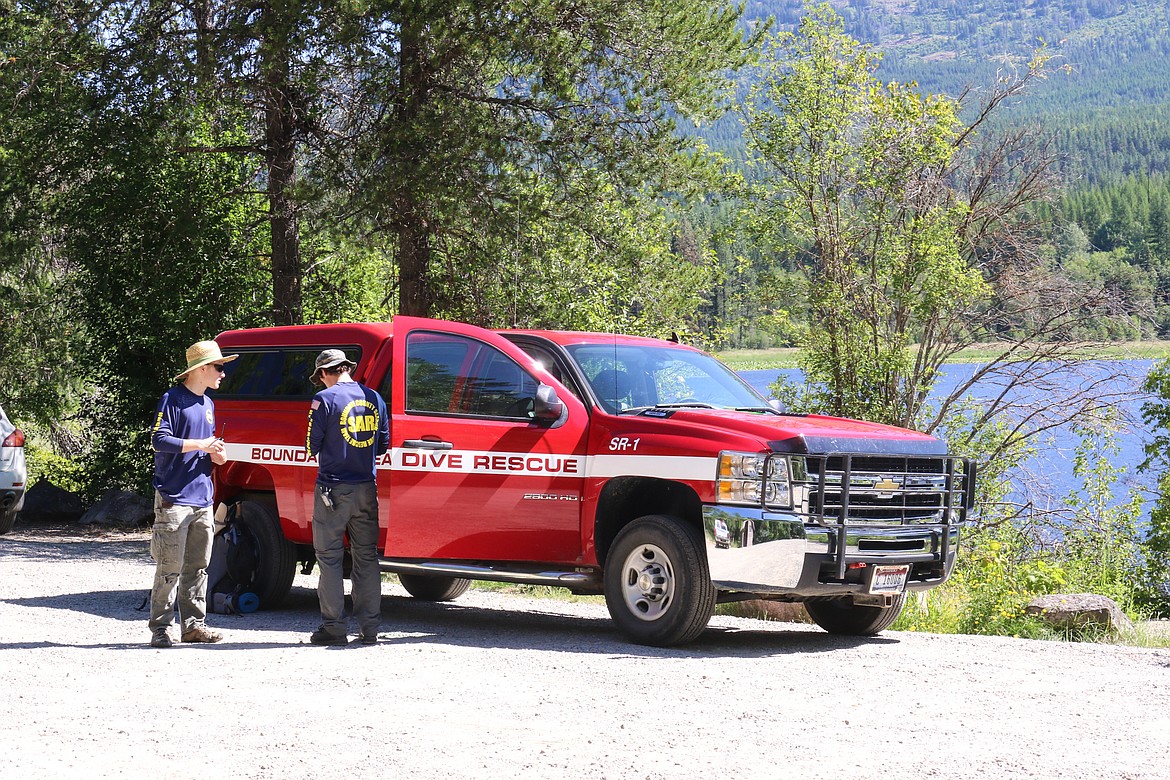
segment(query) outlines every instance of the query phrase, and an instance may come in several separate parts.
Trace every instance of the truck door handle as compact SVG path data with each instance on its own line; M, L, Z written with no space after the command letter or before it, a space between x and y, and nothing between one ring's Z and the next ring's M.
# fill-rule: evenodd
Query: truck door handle
M447 441L426 439L403 440L403 447L437 450L449 450L453 449L453 444Z

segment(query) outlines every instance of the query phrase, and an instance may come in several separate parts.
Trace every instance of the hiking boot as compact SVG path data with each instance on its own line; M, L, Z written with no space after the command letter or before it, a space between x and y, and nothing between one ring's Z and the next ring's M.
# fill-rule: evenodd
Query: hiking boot
M166 628L153 629L150 645L156 648L168 648L173 646L173 641Z
M377 643L378 639L376 633L367 634L363 632L359 634L358 638L361 644L366 645L373 645Z
M190 629L182 632L181 641L185 643L215 643L221 641L223 637L220 633L210 630L204 625L198 625Z
M315 645L323 646L348 645L348 638L345 634L340 635L329 632L323 624L317 628L310 636L310 642Z

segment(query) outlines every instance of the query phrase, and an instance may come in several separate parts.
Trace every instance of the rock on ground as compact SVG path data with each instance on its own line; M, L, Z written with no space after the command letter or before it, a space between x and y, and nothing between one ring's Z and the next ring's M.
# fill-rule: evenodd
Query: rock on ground
M1107 597L1090 593L1050 594L1034 598L1024 607L1027 614L1037 616L1057 629L1072 632L1084 632L1125 636L1133 633L1134 625L1115 602Z

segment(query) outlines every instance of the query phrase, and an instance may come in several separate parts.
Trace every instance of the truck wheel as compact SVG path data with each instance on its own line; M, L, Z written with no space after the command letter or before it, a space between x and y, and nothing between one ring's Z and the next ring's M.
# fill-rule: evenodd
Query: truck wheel
M469 588L472 580L445 576L419 575L398 573L398 578L403 588L414 598L427 601L446 601L453 600L464 594Z
M810 599L804 602L805 609L814 622L830 633L843 635L866 636L874 635L889 627L899 615L905 602L905 594L900 594L891 608L854 605L848 597Z
M255 501L241 501L237 506L237 521L242 529L241 542L251 546L255 562L252 573L251 590L258 596L261 608L270 609L279 606L289 592L296 570L296 548L283 534L278 519L269 507Z
M607 606L612 618L622 632L635 643L663 647L686 643L698 637L706 627L714 608L717 593L709 575L703 540L697 529L672 516L648 515L633 521L618 534L607 556L604 571L604 587Z
M12 510L7 511L0 511L0 536L9 532L13 529L18 513L19 512Z

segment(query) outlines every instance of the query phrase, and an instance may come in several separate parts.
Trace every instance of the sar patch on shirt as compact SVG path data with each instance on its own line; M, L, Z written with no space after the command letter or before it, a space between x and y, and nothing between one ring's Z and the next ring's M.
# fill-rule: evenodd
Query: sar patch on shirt
M359 449L373 446L376 440L380 419L375 404L366 399L356 399L345 406L341 413L339 422L342 436L349 445Z
M205 417L208 423L214 427L214 416L213 411L210 407L205 410Z

